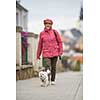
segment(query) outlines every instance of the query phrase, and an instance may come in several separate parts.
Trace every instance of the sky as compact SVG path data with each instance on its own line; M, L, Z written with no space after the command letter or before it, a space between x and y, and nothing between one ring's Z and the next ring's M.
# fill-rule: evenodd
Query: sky
M82 4L82 0L21 0L20 4L30 11L28 13L28 31L33 32L37 34L38 34L44 29L43 20L47 18L49 18L53 20L54 24L53 23L53 28L57 30L62 29L67 29L65 30L72 28L76 26L76 23L78 19L80 12L80 8Z

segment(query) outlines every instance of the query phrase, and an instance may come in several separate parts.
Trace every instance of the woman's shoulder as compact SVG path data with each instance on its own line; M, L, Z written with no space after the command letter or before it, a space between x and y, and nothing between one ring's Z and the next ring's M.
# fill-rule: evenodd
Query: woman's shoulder
M58 34L60 33L55 29L53 29L53 33L54 31L57 35Z
M44 30L40 32L40 34L44 34L45 32L45 30Z
M43 35L44 33L44 31L42 31L41 30L40 35Z

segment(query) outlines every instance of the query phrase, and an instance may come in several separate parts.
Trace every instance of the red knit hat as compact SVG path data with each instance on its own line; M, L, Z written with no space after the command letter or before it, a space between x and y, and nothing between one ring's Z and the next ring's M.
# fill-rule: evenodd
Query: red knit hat
M53 21L50 19L45 19L44 22L44 24L49 23L53 24Z

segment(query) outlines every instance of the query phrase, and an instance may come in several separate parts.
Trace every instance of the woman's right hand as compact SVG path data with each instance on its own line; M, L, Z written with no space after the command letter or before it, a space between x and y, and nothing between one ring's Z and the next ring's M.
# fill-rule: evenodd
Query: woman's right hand
M36 58L36 62L38 60L40 60L40 58Z

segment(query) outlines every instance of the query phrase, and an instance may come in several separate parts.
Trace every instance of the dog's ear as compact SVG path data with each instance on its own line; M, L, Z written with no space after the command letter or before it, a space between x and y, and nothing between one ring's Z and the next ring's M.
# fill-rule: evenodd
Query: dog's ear
M50 74L50 70L48 68L47 73Z

